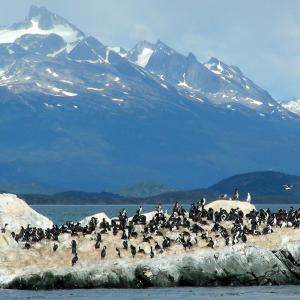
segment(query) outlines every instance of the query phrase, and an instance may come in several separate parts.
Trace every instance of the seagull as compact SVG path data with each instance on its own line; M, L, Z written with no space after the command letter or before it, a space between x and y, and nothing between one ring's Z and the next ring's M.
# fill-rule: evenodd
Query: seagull
M288 190L292 190L294 187L294 185L288 184L284 184L283 187L286 191Z
M250 203L252 198L250 193L248 191L246 200L249 204Z

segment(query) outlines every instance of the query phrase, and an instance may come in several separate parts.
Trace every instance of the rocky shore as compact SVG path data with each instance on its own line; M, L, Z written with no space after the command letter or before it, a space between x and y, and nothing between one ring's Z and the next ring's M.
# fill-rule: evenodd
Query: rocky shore
M161 229L162 234L155 235L155 240L145 241L142 231L144 227L138 224L134 226L137 236L129 239L130 244L135 245L137 252L133 258L130 251L122 248L121 231L114 235L112 231L102 232L101 247L96 249L95 245L100 228L86 234L61 233L57 240L45 238L26 247L26 242L14 238L11 232L17 232L17 228L29 224L45 229L52 225L51 221L35 212L20 199L13 195L3 194L0 198L0 263L0 288L35 289L112 287L128 288L187 286L260 285L300 284L300 228L273 226L273 233L260 235L247 235L247 242L227 245L221 241L213 247L209 247L206 239L201 239L199 234L191 235L199 237L197 242L191 242L193 246L184 248L180 242L175 242L177 237L184 234L185 228L176 228L167 233ZM226 201L227 209L237 205L247 213L253 209L252 205L244 202L232 201ZM164 248L164 251L155 250L151 259L151 251L155 244L162 245L165 238L164 234L173 241L171 247ZM72 267L72 240L76 240L78 260ZM211 231L211 225L201 225L210 235L216 238L217 234ZM94 217L112 222L102 212ZM84 227L91 222L92 217L86 217L81 223ZM146 214L146 222L152 219L156 212ZM230 222L225 220L221 222L225 228L230 228ZM106 256L102 257L103 244L106 248ZM54 243L58 245L57 251L53 250ZM116 248L120 249L120 258L116 252ZM13 223L6 226L8 220ZM139 247L143 250L139 253Z

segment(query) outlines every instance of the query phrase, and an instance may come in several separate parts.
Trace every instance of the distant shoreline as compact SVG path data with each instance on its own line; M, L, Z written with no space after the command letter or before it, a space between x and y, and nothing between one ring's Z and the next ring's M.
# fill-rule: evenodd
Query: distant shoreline
M36 204L27 203L31 206L117 206L115 207L121 206L123 205L136 207L140 203L134 204L130 203L110 204L84 204L86 203L80 204L42 204L34 203ZM277 206L283 204L286 206L291 205L291 206L298 205L300 206L300 203L262 203L254 202L251 204L260 205L258 206L265 205L272 205ZM139 205L148 206L154 206L158 204L159 203L142 203ZM166 206L171 206L175 204L173 203L164 203L161 205ZM187 203L186 203L182 203L182 205L191 205Z

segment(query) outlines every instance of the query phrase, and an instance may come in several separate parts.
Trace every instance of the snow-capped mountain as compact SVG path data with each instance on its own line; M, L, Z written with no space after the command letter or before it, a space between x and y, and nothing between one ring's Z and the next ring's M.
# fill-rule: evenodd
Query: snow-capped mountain
M15 38L13 42L0 44L0 86L4 87L15 94L28 93L39 93L45 96L61 97L53 99L55 103L50 103L46 100L44 104L48 109L55 107L61 109L70 105L70 101L65 102L62 98L83 97L100 106L104 103L113 107L120 106L137 106L146 105L150 98L154 101L160 97L160 102L164 102L162 95L168 94L178 96L176 90L166 90L166 85L162 86L160 78L147 74L144 70L129 62L124 57L124 49L116 47L112 48L104 46L101 42L90 36L86 36L73 25L59 16L50 12L45 8L39 8L32 6L26 21L12 26L8 29L3 29L2 32L12 32ZM35 23L39 30L31 31L31 23ZM140 97L138 102L128 101L135 97ZM74 103L71 107L77 108L82 105ZM74 38L70 40L71 32ZM79 98L72 101L77 102ZM35 101L37 105L42 104Z
M191 52L186 57L172 49L159 40L155 45L143 40L128 52L128 59L154 73L170 83L179 90L184 91L185 95L193 99L200 100L206 98L212 103L233 110L240 109L241 106L255 111L262 116L266 114L273 115L279 115L284 118L289 116L288 112L270 96L268 92L259 87L243 74L237 66L229 66L215 58L211 58L207 63L201 64Z
M144 68L145 67L147 66L148 62L152 55L155 50L155 45L152 44L146 41L141 41L143 42L138 43L134 48L129 51L127 55L129 60L135 63Z
M0 29L0 43L12 43L22 36L27 34L42 35L48 35L52 33L56 34L62 37L66 42L66 43L71 44L83 38L85 34L73 25L63 18L49 11L44 7L38 7L34 5L30 7L29 15L23 22L15 24L7 28Z
M138 44L128 52L120 47L107 47L95 38L86 35L75 26L63 18L42 7L31 6L28 17L22 22L0 30L0 63L1 71L0 84L15 92L30 91L40 92L44 94L71 97L78 96L87 92L97 93L104 97L123 100L118 102L126 103L125 98L137 96L148 99L161 98L160 93L171 94L175 93L177 97L181 97L180 103L184 105L189 101L217 106L223 109L248 113L254 112L263 117L267 115L282 118L292 118L288 111L279 104L265 91L252 82L249 78L245 77L238 67L229 66L215 58L204 64L200 63L192 53L187 56L180 54L159 40L155 45L145 41ZM133 82L127 73L130 69L139 77L143 77L143 82L155 84L147 88L142 85L129 87ZM121 74L119 69L121 65L126 74ZM86 70L79 75L77 68ZM118 77L117 84L112 80Z
M282 106L286 109L295 114L300 116L300 99L298 100L293 100L282 102L281 103Z
M229 66L214 58L205 64L200 63L192 53L186 57L159 41L155 44L143 41L128 52L120 47L108 47L93 37L87 35L66 20L44 8L32 6L25 21L0 30L0 182L29 185L33 182L63 189L101 190L141 182L163 182L174 186L190 188L212 183L218 179L236 173L260 169L278 169L296 173L295 159L300 159L298 151L300 144L298 137L300 133L299 118L276 102L267 92L257 86L236 67ZM266 153L265 144L271 149L273 153Z

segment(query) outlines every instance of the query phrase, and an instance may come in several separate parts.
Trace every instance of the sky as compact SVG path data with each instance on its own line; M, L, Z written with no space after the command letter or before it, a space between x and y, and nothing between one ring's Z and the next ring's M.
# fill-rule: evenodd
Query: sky
M249 78L268 91L276 100L289 100L293 98L300 99L300 0L186 0L49 0L0 0L0 26L6 26L22 20L26 17L31 4L45 6L50 10L64 17L87 34L96 37L103 43L110 46L121 46L128 50L141 40L155 42L159 39L176 50L184 54L191 52L195 54L199 61L206 62L213 56L218 58L228 64L237 65Z

